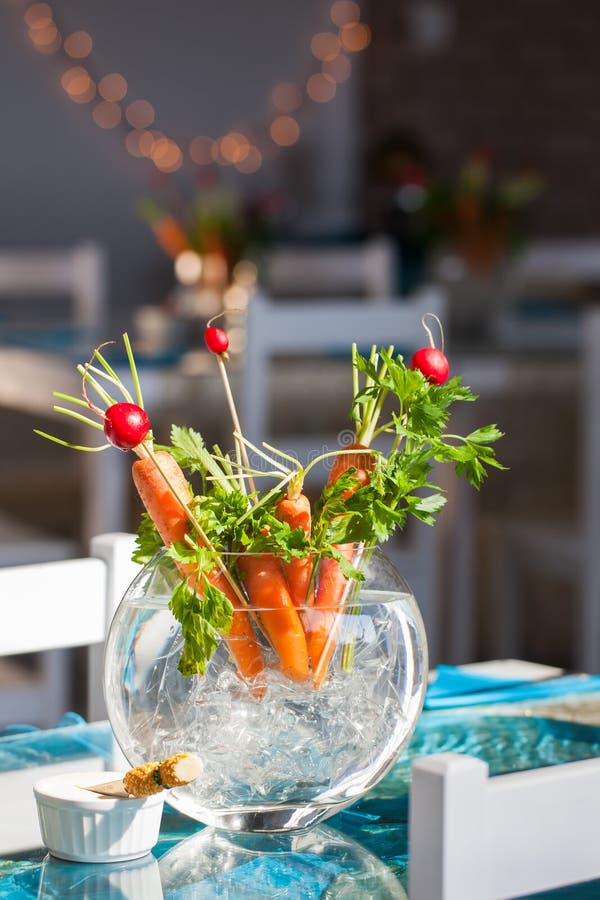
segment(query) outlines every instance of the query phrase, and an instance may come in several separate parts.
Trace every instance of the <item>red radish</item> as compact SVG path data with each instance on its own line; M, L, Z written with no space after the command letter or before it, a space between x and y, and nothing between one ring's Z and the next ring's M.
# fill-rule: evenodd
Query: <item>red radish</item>
M411 362L411 369L417 369L432 383L440 385L444 384L449 375L449 363L444 353L440 350L434 347L425 347L416 351L413 356Z
M422 324L429 338L430 346L417 349L412 358L410 368L421 372L429 382L439 385L444 384L449 377L449 364L444 352L444 334L442 325L438 317L432 313L427 313L422 316ZM436 347L431 330L426 322L427 317L435 320L440 330L442 346L441 351Z
M122 450L132 450L142 442L150 430L150 421L145 411L139 406L133 403L121 402L113 405L107 409L104 418L104 432L110 443Z
M224 353L228 350L229 344L229 339L225 331L213 326L208 326L205 330L205 343L209 351L219 355Z

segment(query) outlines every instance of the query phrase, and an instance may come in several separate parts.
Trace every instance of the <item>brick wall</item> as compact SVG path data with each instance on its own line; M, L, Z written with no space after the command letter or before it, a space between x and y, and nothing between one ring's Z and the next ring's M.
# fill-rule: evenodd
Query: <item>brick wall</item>
M366 69L366 124L369 143L398 128L414 133L422 142L441 171L452 172L470 150L484 145L492 150L499 166L537 165L545 175L546 191L536 205L532 226L538 234L582 234L600 232L600 3L596 0L500 0L371 0L369 14L374 36ZM424 23L423 14L434 15Z

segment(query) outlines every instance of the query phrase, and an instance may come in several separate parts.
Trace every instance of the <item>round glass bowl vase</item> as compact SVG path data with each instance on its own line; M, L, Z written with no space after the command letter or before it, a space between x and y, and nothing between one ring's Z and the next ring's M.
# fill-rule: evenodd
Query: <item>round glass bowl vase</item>
M359 552L355 558L365 580L348 582L341 604L331 608L311 606L298 611L310 648L313 631L325 625L330 640L322 679L291 680L282 670L277 656L261 627L261 618L269 613L249 606L235 615L248 616L265 660L265 669L250 685L240 676L225 637L221 639L202 676L183 677L177 669L183 646L181 628L169 609L169 600L180 577L172 560L162 551L147 564L126 592L114 617L107 640L105 659L105 694L110 722L118 743L132 765L189 751L202 758L204 773L192 784L169 791L169 804L194 819L229 831L268 832L305 828L332 815L365 794L390 769L411 736L421 711L427 680L427 649L423 623L411 589L378 548ZM318 592L322 562L315 566L315 585ZM234 555L226 559L227 567L236 571Z

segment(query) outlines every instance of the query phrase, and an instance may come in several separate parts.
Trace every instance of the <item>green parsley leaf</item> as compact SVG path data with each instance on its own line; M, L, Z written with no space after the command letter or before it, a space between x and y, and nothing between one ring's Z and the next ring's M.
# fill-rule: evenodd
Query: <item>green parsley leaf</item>
M174 591L169 604L170 610L181 626L184 645L178 666L179 671L185 676L205 674L207 664L219 643L221 635L229 632L233 618L233 606L224 593L203 577L202 584L202 598L184 581L179 582Z
M132 556L132 561L144 565L149 562L158 551L164 547L163 542L152 520L148 514L146 512L142 513L136 537L136 548Z
M503 433L498 429L496 425L489 425L480 428L468 435L465 440L472 443L483 444L495 442L503 436Z
M199 472L205 477L208 473L218 480L222 490L229 492L232 488L229 482L224 476L223 470L205 446L202 436L192 428L174 425L171 429L171 447L168 448L176 460L183 469L189 469L191 473Z

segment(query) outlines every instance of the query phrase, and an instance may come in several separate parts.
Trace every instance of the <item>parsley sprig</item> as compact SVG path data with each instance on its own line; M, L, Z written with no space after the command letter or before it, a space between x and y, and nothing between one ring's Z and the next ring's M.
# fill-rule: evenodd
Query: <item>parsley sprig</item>
M192 586L185 580L178 583L172 595L169 606L174 616L181 624L184 645L178 664L179 671L185 676L205 674L207 663L219 643L221 634L227 634L231 627L233 615L233 606L224 593L203 576L201 580L201 597L196 585Z

